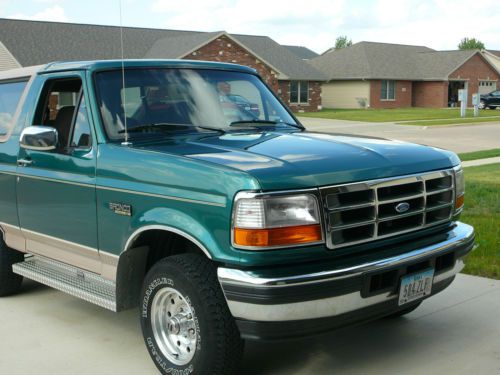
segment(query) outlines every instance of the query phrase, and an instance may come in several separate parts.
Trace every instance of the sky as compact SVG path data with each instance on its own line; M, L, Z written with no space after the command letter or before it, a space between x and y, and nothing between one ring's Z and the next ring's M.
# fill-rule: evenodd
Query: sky
M304 1L288 0L121 0L123 26L127 26L202 31L224 31L235 33L269 36L281 44L302 45L320 53L333 46L337 36L347 35L354 43L364 41L423 45L439 50L456 49L459 42L463 37L474 37L482 41L488 49L500 50L500 4L498 0L483 0L475 2L470 0L308 0ZM22 19L114 25L120 25L120 0L0 0L0 17Z

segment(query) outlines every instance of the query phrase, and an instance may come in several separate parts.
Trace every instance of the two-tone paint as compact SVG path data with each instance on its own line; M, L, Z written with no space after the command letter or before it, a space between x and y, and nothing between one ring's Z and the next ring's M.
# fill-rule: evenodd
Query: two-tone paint
M134 246L134 240L144 231L160 229L181 235L193 243L208 257L225 266L263 266L281 263L291 264L337 257L338 253L328 250L324 244L257 252L233 248L231 244L231 215L234 196L240 191L267 192L289 190L318 189L323 186L451 168L459 164L459 159L453 153L428 147L376 138L321 134L299 130L275 131L244 130L221 134L215 132L175 135L161 141L136 143L124 145L107 141L99 113L93 81L94 75L98 71L121 68L121 60L104 62L58 63L19 72L19 77L26 77L28 83L17 111L10 134L0 145L0 224L8 245L19 250L52 258L98 274L112 281L120 280L119 258ZM69 155L21 149L18 136L25 127L32 125L38 100L46 80L67 77L80 77L92 126L92 146ZM182 61L127 61L124 68L157 67L234 70L255 75L255 70L230 64ZM111 202L130 206L130 215L120 215L110 208ZM33 161L28 165L17 165L20 159Z

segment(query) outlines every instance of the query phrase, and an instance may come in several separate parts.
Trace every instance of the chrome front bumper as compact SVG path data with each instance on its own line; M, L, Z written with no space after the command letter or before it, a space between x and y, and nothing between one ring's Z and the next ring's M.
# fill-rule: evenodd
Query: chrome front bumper
M401 308L397 304L397 287L401 276L410 272L420 265L436 267L433 285L433 295L447 287L457 273L461 271L464 265L461 258L473 248L474 240L474 231L471 226L458 222L455 226L443 235L440 241L399 255L383 258L344 268L335 268L325 271L272 278L262 276L255 271L226 268L218 268L218 278L226 297L230 311L237 321L244 337L257 338L263 335L246 332L249 322L270 324L274 322L292 326L299 321L312 320L318 321L338 317L347 322L350 314L354 317L359 310L364 319L377 315L387 315ZM367 290L366 282L373 275L382 275L389 272L395 273L397 286L374 293ZM442 269L438 269L443 263L444 258L447 263ZM370 307L375 312L370 315Z

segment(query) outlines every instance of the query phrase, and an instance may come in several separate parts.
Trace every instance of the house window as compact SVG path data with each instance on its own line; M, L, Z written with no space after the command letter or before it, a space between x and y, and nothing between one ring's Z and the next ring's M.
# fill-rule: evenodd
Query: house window
M301 104L308 104L308 93L309 89L308 85L308 81L291 81L290 84L290 103Z
M395 81L393 80L382 80L381 83L381 94L380 99L383 100L395 100Z

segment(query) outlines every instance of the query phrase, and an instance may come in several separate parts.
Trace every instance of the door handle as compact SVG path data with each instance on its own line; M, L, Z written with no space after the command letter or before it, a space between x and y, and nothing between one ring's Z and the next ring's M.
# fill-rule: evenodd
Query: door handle
M18 166L23 167L29 166L34 163L33 162L33 161L29 159L18 159L17 164Z

